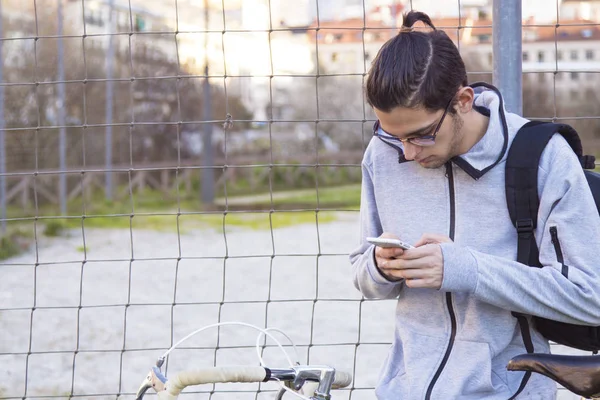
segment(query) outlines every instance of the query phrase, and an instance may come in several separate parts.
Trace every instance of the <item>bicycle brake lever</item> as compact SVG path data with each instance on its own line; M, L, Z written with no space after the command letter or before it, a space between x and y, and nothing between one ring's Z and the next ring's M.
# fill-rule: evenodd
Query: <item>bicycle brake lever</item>
M150 372L141 384L136 393L136 400L142 400L147 390L152 387L152 381L151 372Z
M160 371L159 367L154 366L150 371L145 379L140 386L136 394L136 400L142 400L146 392L150 388L154 388L156 392L164 390L167 380L165 376Z

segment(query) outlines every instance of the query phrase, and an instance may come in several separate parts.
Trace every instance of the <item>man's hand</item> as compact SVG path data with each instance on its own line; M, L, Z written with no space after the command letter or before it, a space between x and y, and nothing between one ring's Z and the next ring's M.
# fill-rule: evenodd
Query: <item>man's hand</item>
M447 236L432 234L424 234L416 244L416 248L408 250L396 249L384 249L378 248L376 251L376 258L379 268L382 272L389 280L398 281L404 279L407 286L413 288L427 288L440 289L443 281L443 256L439 243L452 242Z
M398 248L392 248L394 247L387 248L376 246L375 249L375 260L378 267L380 271L388 280L393 281L399 281L403 279L389 274L388 272L382 269L382 265L386 265L388 261L393 260L403 255L405 250ZM379 237L382 238L399 239L396 235L389 233L385 232Z

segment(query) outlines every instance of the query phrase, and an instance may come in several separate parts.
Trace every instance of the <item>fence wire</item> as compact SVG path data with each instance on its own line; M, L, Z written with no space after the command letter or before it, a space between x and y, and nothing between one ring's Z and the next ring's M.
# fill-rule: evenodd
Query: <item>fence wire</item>
M353 387L335 394L338 399L370 399L393 333L394 302L364 300L351 284L347 255L358 240L360 162L374 119L361 91L368 69L379 47L397 32L403 13L413 8L429 13L437 27L445 30L458 45L468 67L470 81L492 81L492 42L491 1L457 1L452 7L420 1L152 0L81 0L31 1L5 0L0 4L2 25L0 76L0 196L2 240L0 244L0 399L70 398L130 399L158 356L191 331L217 322L238 321L286 330L299 348L298 361L331 365L354 373ZM555 18L540 23L523 13L523 116L571 123L581 133L587 152L599 153L600 115L595 87L600 71L600 10L557 0ZM257 363L252 331L223 327L190 339L168 359L167 373L202 366ZM183 396L212 399L271 399L278 387L269 383L198 387ZM262 352L271 367L285 367L285 359L271 342L262 342ZM561 399L574 398L561 389Z

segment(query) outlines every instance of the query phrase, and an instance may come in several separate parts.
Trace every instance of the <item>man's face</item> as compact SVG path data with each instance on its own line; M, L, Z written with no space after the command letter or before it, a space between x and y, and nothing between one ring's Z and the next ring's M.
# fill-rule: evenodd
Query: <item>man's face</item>
M450 159L458 154L462 136L461 130L463 122L458 114L452 114L450 108L437 132L434 145L430 146L419 146L403 139L414 138L420 136L433 135L440 121L444 115L445 110L441 109L433 112L420 108L416 109L397 107L387 113L380 110L374 109L382 129L387 133L403 140L404 153L407 160L413 160L419 163L423 168L438 168L444 165Z

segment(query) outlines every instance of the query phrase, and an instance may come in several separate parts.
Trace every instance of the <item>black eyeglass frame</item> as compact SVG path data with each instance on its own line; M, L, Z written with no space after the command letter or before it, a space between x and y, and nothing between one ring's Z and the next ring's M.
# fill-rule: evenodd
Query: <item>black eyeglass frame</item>
M390 134L381 128L379 120L375 121L373 128L373 136L379 137L384 140L392 140L402 142L400 143L408 142L414 145L422 147L427 147L435 145L435 139L452 104L454 97L452 97L446 106L444 112L439 121L432 135L417 136L405 139L402 139ZM380 134L379 132L380 128L386 135L385 136Z

